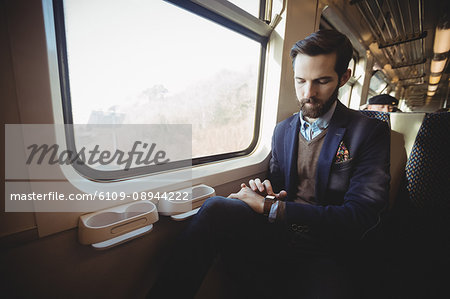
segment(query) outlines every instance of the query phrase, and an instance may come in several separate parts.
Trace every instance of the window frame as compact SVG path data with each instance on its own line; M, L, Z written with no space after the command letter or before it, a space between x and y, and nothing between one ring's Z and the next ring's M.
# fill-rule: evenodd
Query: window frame
M387 81L386 75L380 70L376 70L371 74L369 82L369 87L368 98L370 98L372 96L379 95L377 94L382 94L384 90L386 90L390 85L390 83L388 79ZM370 88L370 83L372 80L374 76L375 78L378 73L380 75L377 78L382 80L383 81L385 85L384 86L380 91L372 90L374 89Z
M79 174L88 179L94 181L111 181L132 179L139 176L160 173L158 172L183 168L187 166L195 166L249 155L254 151L260 137L263 87L265 64L266 59L267 45L269 40L270 30L266 30L263 36L261 29L268 25L244 11L233 4L228 2L227 6L230 7L245 17L250 19L253 24L260 22L259 27L253 30L246 26L208 9L192 1L178 0L165 0L165 1L213 22L226 28L232 30L253 40L260 44L260 62L258 67L254 129L253 132L253 138L248 147L243 150L194 158L190 160L171 162L163 167L155 165L131 168L127 171L121 170L102 171L94 169L85 164L81 161L77 161L71 165ZM53 10L55 30L60 87L64 124L73 124L72 107L72 102L70 94L70 87L65 28L64 9L63 0L53 0ZM77 152L75 142L75 137L72 126L65 126L66 144L68 149ZM265 5L260 5L260 19L264 14Z
M345 101L345 103L343 103L346 107L350 107L352 95L354 88L355 84L359 83L358 82L357 79L355 75L356 65L358 64L359 60L359 58L354 48L353 50L353 54L351 60L352 58L354 62L353 65L353 67L349 69L351 69L351 76L344 86L347 85L348 85L350 89L348 98ZM343 100L344 99L340 99L341 103ZM343 87L342 85L341 89Z

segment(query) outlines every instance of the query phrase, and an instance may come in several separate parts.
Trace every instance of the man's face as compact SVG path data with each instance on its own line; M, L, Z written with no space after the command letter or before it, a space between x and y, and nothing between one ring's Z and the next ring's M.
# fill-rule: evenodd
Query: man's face
M367 109L373 111L388 112L392 112L393 110L393 106L388 104L372 104L367 106Z
M348 80L347 73L343 75L340 81L338 75L334 69L336 58L336 53L323 55L311 56L302 54L298 54L295 59L294 66L294 76L296 93L303 115L309 118L316 118L321 116L326 113L337 98L339 87L343 85Z

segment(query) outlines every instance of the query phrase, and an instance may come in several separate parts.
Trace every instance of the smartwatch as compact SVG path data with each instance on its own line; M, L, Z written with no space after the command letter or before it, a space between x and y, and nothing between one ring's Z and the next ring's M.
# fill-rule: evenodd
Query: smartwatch
M271 207L275 201L276 197L271 195L267 195L264 199L263 214L264 216L268 217L271 209Z

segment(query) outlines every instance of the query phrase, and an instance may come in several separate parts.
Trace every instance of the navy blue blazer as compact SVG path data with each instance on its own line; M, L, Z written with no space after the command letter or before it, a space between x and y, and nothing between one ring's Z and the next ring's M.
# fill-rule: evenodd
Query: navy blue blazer
M338 101L335 111L330 121L318 162L316 174L315 194L318 205L303 204L294 202L297 190L298 175L297 170L298 144L300 122L298 113L278 124L275 129L272 141L272 154L270 165L269 177L275 192L285 189L289 195L286 202L285 217L287 223L295 223L309 226L314 229L335 237L347 237L351 239L359 239L379 223L381 211L387 206L389 193L390 137L390 129L386 123L376 119L369 118L356 111L349 109ZM341 140L349 150L350 157L347 161L336 163L334 160Z

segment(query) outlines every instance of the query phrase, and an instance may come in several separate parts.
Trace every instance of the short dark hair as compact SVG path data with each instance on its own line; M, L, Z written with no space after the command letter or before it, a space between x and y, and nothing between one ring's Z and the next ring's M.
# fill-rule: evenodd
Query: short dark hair
M343 34L335 30L327 29L322 29L313 33L304 39L297 42L292 48L290 54L293 64L298 53L310 56L315 56L323 54L327 54L336 53L336 63L334 68L339 77L340 78L346 71L353 53L353 48L349 39Z

